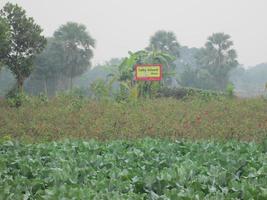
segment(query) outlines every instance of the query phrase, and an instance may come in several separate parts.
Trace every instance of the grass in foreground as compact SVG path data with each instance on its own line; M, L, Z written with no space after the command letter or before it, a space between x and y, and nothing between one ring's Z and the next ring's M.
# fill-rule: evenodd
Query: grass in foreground
M0 199L105 199L169 199L173 200L182 199L267 199L267 155L261 146L255 143L229 142L225 143L207 142L189 142L145 139L136 141L116 141L103 143L92 141L75 141L55 142L39 144L26 144L7 142L0 145Z

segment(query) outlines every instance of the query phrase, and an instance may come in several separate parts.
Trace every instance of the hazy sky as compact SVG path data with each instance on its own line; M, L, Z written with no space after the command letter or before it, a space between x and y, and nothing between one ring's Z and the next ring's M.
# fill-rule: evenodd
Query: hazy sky
M11 0L9 1L17 3L27 10L28 15L34 17L37 23L41 25L46 36L51 36L58 27L68 21L72 21L82 23L86 25L90 33L97 41L97 45L94 58L94 63L98 63L113 57L119 57L126 56L129 50L133 51L142 49L148 45L149 37L156 31L161 29L174 31L180 44L192 47L199 47L203 46L208 36L215 32L224 32L231 35L241 63L247 66L267 62L267 0ZM0 0L0 8L5 4L8 0Z

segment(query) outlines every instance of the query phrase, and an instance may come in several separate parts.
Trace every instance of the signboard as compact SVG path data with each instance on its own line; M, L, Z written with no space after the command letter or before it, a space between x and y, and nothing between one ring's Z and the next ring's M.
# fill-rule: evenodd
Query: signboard
M136 65L135 68L135 80L150 81L158 81L162 80L162 65L160 64L143 64L141 65Z

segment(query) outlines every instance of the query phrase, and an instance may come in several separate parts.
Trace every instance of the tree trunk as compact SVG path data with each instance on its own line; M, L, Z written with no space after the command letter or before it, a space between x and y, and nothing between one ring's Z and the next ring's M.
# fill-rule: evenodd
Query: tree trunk
M18 91L19 93L23 93L23 85L24 81L23 78L18 78L17 81Z
M73 70L74 70L72 65L71 69L70 82L70 88L72 92L73 86Z
M46 97L48 93L47 84L47 78L45 78L44 83L44 90Z
M73 86L73 78L71 74L70 83L70 89L72 92Z

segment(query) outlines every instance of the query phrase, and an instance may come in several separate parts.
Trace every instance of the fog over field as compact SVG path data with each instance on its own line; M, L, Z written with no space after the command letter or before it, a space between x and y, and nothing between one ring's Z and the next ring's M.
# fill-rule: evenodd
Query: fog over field
M90 33L97 41L93 63L99 63L114 57L121 57L126 56L129 50L134 51L144 48L148 45L149 37L156 31L161 29L173 31L177 36L178 41L182 45L192 47L199 47L203 46L207 38L211 33L218 32L225 32L231 36L238 54L238 58L240 63L247 67L262 63L267 61L266 51L267 53L267 14L266 10L267 4L266 0L195 0L124 0L92 0L88 1L80 0L73 1L59 0L11 0L8 2L17 3L27 11L28 15L33 17L36 21L44 30L45 36L51 36L56 29L62 24L71 21L82 23L86 25ZM0 0L0 8L5 4L8 0Z

